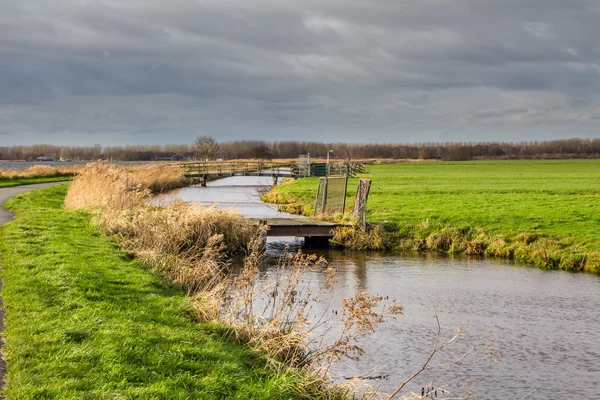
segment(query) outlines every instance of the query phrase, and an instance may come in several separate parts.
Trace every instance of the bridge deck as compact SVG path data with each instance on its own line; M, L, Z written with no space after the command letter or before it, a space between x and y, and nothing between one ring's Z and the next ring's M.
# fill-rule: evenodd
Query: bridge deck
M281 236L320 237L332 237L331 230L343 224L310 220L305 218L274 218L262 219L254 218L250 219L257 224L265 224L269 226L269 230L267 232L267 236Z

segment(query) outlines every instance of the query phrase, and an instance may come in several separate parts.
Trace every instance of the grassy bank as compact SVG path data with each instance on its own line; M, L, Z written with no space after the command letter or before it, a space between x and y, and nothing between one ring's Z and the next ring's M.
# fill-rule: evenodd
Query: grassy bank
M600 272L600 236L596 233L600 222L600 160L565 160L561 161L492 161L470 162L433 162L375 165L368 166L368 173L362 176L373 180L368 206L368 221L381 223L382 240L362 239L350 230L340 232L337 239L353 247L385 247L403 250L434 251L503 257L546 268ZM317 178L309 178L278 187L264 198L268 201L287 204L286 209L311 214L317 185ZM347 203L351 209L357 183L356 179L349 182Z
M293 372L279 373L265 368L265 359L257 353L222 338L219 325L193 323L190 300L180 291L165 283L128 254L118 250L115 244L100 234L99 230L90 223L90 214L82 211L66 211L62 206L66 190L64 185L18 195L7 203L7 207L18 212L16 219L1 229L3 295L5 314L5 340L4 353L8 363L5 392L6 398L139 398L200 399L295 398L295 389L307 383Z

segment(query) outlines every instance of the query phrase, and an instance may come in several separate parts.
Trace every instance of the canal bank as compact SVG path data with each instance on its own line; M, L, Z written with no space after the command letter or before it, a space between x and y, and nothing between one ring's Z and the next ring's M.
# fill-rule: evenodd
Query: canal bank
M17 214L14 221L2 227L1 249L4 284L3 293L6 322L4 353L8 362L6 385L2 393L8 399L27 398L177 398L218 399L279 399L317 397L320 389L299 371L269 369L263 355L225 337L228 329L216 324L194 322L189 298L179 289L159 278L128 253L120 250L91 223L91 215L86 212L65 210L63 206L66 189L61 186L25 193L10 200L6 205Z
M339 246L361 249L391 249L403 251L430 252L504 258L541 268L600 273L600 237L597 233L600 219L600 160L503 160L495 161L406 163L402 164L369 165L366 173L360 176L372 180L367 206L367 219L375 225L366 235L354 229L339 230L334 239ZM309 215L313 212L318 183L315 178L305 178L276 188L262 197L267 201L279 204L281 208ZM357 186L357 180L349 180L346 203L352 206Z

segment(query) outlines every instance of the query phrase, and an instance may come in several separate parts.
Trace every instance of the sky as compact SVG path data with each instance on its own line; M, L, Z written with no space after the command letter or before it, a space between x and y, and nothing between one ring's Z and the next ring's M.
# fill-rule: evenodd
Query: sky
M159 1L137 0L0 0L0 145L47 143L61 145L185 144L202 135L214 136L219 142L243 139L410 143L448 141L521 141L600 137L600 0L181 0Z

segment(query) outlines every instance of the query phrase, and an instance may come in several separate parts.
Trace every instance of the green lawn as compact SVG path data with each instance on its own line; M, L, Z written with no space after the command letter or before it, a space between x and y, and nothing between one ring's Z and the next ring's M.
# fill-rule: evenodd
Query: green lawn
M560 241L560 245L569 251L600 252L600 237L598 229L600 225L600 160L536 161L426 162L374 165L368 165L368 172L362 176L373 180L368 205L368 220L372 222L387 222L387 226L396 226L395 230L406 232L425 220L432 229L452 227L464 230L481 228L490 235L500 235L515 239L519 234L534 235ZM289 185L280 186L276 190L282 197L296 198L310 213L316 192L317 178L306 178ZM355 180L350 180L347 203L351 207L357 184Z
M62 206L67 186L60 185L19 195L8 202L7 207L18 212L16 219L1 228L2 276L4 283L2 291L5 313L4 352L8 365L4 394L7 399L93 398L186 399L263 399L294 398L296 384L303 381L298 374L290 372L280 374L265 368L265 360L258 354L223 338L224 328L213 325L192 323L185 296L148 271L142 264L119 250L92 225L89 214L64 210Z
M9 187L25 185L40 183L52 182L63 181L68 181L72 179L72 176L56 176L54 177L44 177L28 178L6 179L0 179L0 188L5 187Z

